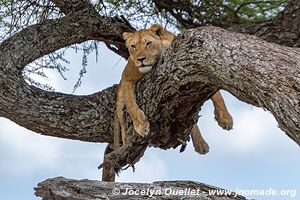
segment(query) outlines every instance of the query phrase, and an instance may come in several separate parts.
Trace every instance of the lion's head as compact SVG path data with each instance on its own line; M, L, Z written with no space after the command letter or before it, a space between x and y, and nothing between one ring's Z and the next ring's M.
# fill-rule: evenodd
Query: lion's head
M126 45L128 49L130 54L130 58L138 68L140 72L145 73L151 70L151 68L156 62L161 54L170 44L173 38L173 35L164 29L161 25L157 24L153 24L149 29L142 29L132 33L128 32L123 33L123 37L126 42ZM165 34L169 34L169 37L164 37ZM170 34L172 35L171 38Z

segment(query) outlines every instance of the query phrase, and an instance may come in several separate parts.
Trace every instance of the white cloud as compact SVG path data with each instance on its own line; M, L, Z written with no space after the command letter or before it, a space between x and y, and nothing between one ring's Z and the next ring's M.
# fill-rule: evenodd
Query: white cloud
M0 155L2 162L1 166L2 170L11 172L15 174L31 172L38 168L45 167L50 168L55 166L57 157L55 156L60 153L61 147L59 144L49 137L41 136L35 133L33 133L13 123L6 119L0 118L0 145L1 151Z
M40 173L43 171L50 176L62 176L81 179L85 178L96 179L100 180L100 176L101 172L97 168L101 161L105 144L90 143L44 136L37 134L17 125L6 119L0 118L0 161L1 159L0 171L11 174L12 178L14 176L20 177L24 175L34 174L38 172Z
M271 114L262 110L258 108L254 108L252 109L246 109L240 110L234 115L239 116L235 120L235 127L233 131L234 136L231 137L232 143L228 146L234 150L243 151L249 152L249 151L253 152L253 148L254 149L260 148L268 143L269 139L268 138L270 132L276 132L280 130L276 126L275 120Z
M117 181L120 182L152 182L166 179L167 175L167 167L165 161L163 160L162 159L160 155L150 149L147 149L145 156L135 165L135 172L133 172L130 168L126 170L121 172L119 177L117 177Z

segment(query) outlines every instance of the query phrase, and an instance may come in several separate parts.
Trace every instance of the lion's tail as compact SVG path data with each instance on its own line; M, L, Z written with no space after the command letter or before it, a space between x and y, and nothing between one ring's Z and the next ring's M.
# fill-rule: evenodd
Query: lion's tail
M120 134L121 136L120 129L120 124L119 120L117 116L117 114L115 111L114 122L114 150L117 150L120 146Z

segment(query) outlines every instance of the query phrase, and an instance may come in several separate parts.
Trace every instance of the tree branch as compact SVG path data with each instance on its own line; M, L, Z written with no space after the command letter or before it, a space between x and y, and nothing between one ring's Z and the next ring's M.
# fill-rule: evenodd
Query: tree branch
M21 76L21 70L28 64L40 57L54 51L72 44L78 43L92 39L103 41L108 44L115 45L118 49L119 54L127 58L128 52L123 42L122 33L125 31L131 31L132 27L128 26L128 22L117 18L103 17L98 14L90 4L84 4L85 1L75 1L78 2L83 2L84 6L77 5L81 8L69 13L63 18L52 20L47 20L42 23L31 26L24 29L11 37L0 44L0 116L5 117L33 131L47 135L89 141L112 142L112 124L109 120L113 116L114 94L114 87L108 89L99 93L87 96L77 96L46 92L30 86L26 83ZM62 3L67 1L58 1Z
M126 31L134 31L124 21L118 18L104 17L100 16L92 7L88 9L83 9L76 12L73 12L59 19L52 20L48 20L42 23L31 26L24 29L10 38L6 40L0 45L1 59L2 62L7 64L7 67L17 67L20 71L28 64L37 59L45 55L72 44L79 43L89 40L98 40L116 46L120 55L127 59L128 55L128 52L124 44L122 33Z
M93 10L95 11L90 1L88 0L50 0L65 14L73 13L86 9Z
M229 30L237 32L250 34L258 36L263 39L267 41L272 42L283 45L293 47L300 47L300 1L298 0L290 0L287 6L278 16L273 19L266 22L257 23L249 24L243 24L234 26L229 28Z
M80 140L84 141L110 143L113 141L113 120L114 112L115 86L94 94L85 96L78 96L52 92L48 92L29 86L23 81L17 82L15 79L13 80L0 81L2 84L0 94L0 116L7 118L24 127L37 133L50 136Z
M282 45L293 47L300 47L300 0L289 0L288 4L284 10L271 20L257 23L239 24L233 26L228 28L225 23L225 25L220 24L219 20L211 21L205 17L201 16L194 15L201 13L201 6L195 6L188 4L188 5L178 2L167 0L153 0L156 7L160 10L164 9L172 15L179 23L179 24L188 29L197 27L205 25L210 25L219 26L227 29L231 31L255 35L267 41L276 43ZM181 8L186 14L190 15L188 19L179 14L174 12L176 8L180 10ZM242 3L236 11L231 11L236 17L236 14L242 6L253 3L259 3L259 1L250 2ZM264 3L268 3L268 1L264 1ZM228 7L225 8L229 9ZM197 19L198 21L194 20Z
M228 195L217 195L216 192L220 193L222 191L228 192L229 191L198 182L186 181L161 181L150 184L140 183L114 183L86 180L74 180L61 177L48 179L38 184L38 187L35 188L36 191L36 195L45 199L54 199L59 200L66 199L73 200L77 199L86 200L96 199L100 200L113 199L122 199L126 200L139 199L146 199L150 198L154 200L175 199L179 199L204 200L208 199L221 200L246 200L246 198L232 192ZM135 195L131 194L124 194L128 190L137 192ZM173 195L169 192L178 192ZM216 194L208 194L214 192Z

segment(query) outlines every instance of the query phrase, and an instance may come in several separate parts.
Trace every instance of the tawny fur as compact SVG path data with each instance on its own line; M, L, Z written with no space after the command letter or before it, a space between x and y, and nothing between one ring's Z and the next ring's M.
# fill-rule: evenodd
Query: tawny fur
M160 56L170 45L175 36L158 24L154 24L148 29L142 29L132 33L124 32L123 36L130 54L127 64L122 74L121 80L117 90L116 103L116 108L114 128L114 149L119 148L120 142L120 131L121 133L122 143L125 144L126 138L126 127L123 110L124 106L126 106L127 111L132 119L135 131L142 137L148 135L150 128L149 122L143 111L137 106L135 95L135 83L142 78L145 73L149 72ZM232 118L227 109L220 93L218 92L211 98L215 108L215 118L221 127L228 130L232 128L233 124ZM202 136L198 126L195 124L191 133L193 144L196 151L201 154L205 154L209 151L209 147Z

